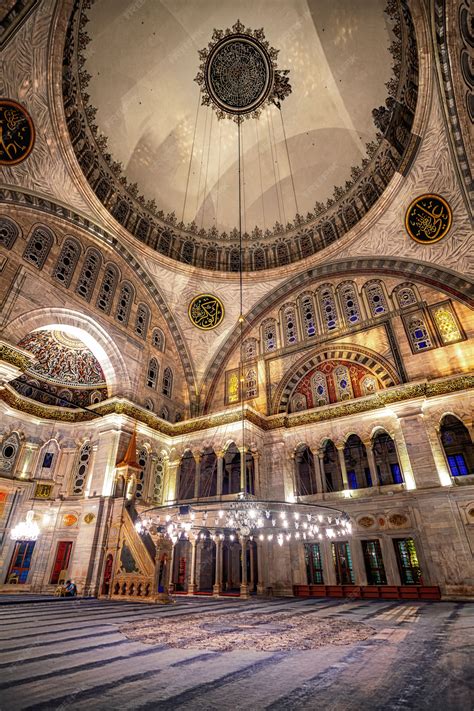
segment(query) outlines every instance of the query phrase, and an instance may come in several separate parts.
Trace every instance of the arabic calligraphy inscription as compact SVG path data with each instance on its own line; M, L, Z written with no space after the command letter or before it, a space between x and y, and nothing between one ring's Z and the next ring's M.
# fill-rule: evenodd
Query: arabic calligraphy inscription
M33 147L35 135L33 123L28 113L20 104L8 99L0 99L0 165L7 165L11 166L21 162L29 155Z
M224 307L222 303L216 296L208 294L202 294L193 298L189 306L188 314L191 321L195 326L203 330L211 330L217 327L222 321L224 317Z
M442 197L432 194L426 194L418 197L411 203L407 211L405 221L406 229L411 238L420 243L426 244L436 242L442 239L448 232L451 226L452 220L452 211L448 204Z

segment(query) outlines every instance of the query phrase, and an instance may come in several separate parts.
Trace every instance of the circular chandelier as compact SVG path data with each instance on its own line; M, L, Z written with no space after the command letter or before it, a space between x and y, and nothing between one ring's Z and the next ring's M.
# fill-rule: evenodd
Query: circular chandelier
M351 519L345 512L317 504L260 500L242 492L232 500L181 505L175 504L157 507L143 512L134 525L138 533L162 534L174 543L180 540L228 540L232 542L242 536L252 540L276 542L280 545L291 540L314 541L347 537L352 531Z
M213 107L219 119L227 117L239 122L248 117L257 118L265 105L272 103L280 107L280 102L291 93L291 86L288 79L289 70L278 70L276 61L279 52L268 44L262 29L254 30L247 28L238 20L231 29L213 31L212 39L208 46L198 52L201 62L199 71L195 79L201 88L202 96L202 104Z
M11 530L10 535L11 540L16 541L37 541L40 531L38 524L34 520L34 510L29 510L26 514L25 521L21 521Z

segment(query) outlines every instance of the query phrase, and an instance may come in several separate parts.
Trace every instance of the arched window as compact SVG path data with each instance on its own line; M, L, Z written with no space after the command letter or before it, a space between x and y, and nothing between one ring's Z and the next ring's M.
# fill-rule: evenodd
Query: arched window
M198 494L200 498L211 497L217 495L217 458L213 449L212 448L208 448L203 451L200 463L199 494Z
M265 269L266 265L265 254L264 250L262 248L258 248L253 251L253 264L255 270L261 270Z
M348 481L349 485L349 489L365 488L373 485L377 485L377 482L372 482L365 445L358 436L353 434L349 436L344 447L344 456Z
M166 367L163 374L162 385L162 394L170 398L171 398L172 394L173 380L173 374L170 368Z
M54 241L53 233L47 227L37 227L34 230L28 242L23 255L24 259L40 269L43 267Z
M422 311L417 311L416 313L407 315L404 317L404 321L412 350L415 353L430 349L433 345L429 330Z
M277 350L277 327L276 320L272 318L269 318L262 322L262 338L264 350L265 353L270 352Z
M152 335L152 344L156 349L163 353L165 349L165 339L163 331L159 328L154 328Z
M148 398L148 399L145 400L144 406L146 410L153 412L154 410L154 404L152 400Z
M386 432L379 432L372 438L372 446L378 477L378 482L380 485L393 484L399 484L403 483L403 477L394 441Z
M324 483L326 491L331 492L338 491L342 491L344 487L343 484L342 474L338 452L334 444L331 440L327 440L324 445L323 450L323 459L322 457L325 482Z
M97 278L101 263L101 257L98 251L94 249L89 249L85 257L83 265L76 288L76 293L88 301L90 300Z
M209 247L206 249L205 260L205 267L214 271L217 267L217 251L215 247Z
M112 213L115 218L120 224L125 225L128 217L129 210L129 206L127 202L123 200L119 200L113 208Z
M245 376L245 398L248 399L257 397L258 387L257 373L255 368L253 367L246 371Z
M321 231L325 245L329 244L335 240L337 236L333 223L329 222L324 222L321 227Z
M146 304L140 303L137 308L136 318L135 323L135 333L141 337L141 338L145 339L147 334L150 318L150 310Z
M169 421L169 409L165 406L164 405L161 409L160 414L161 419L168 421Z
M381 282L377 280L367 282L364 286L364 288L371 314L375 317L380 315L389 311L388 305Z
M257 356L257 338L252 337L245 340L242 345L242 356L244 361L249 360L255 359Z
M440 340L443 345L448 345L452 343L457 343L465 338L458 323L453 305L448 301L430 306L430 311L434 321Z
M305 294L300 297L300 308L303 327L306 337L313 337L316 333L316 319L313 298L312 294Z
M313 396L313 400L314 406L321 406L329 403L329 398L326 378L325 374L319 371L316 371L311 378L311 387Z
M105 269L104 274L97 298L96 305L100 310L107 314L110 313L112 303L115 293L119 278L119 273L117 267L112 264L108 264Z
M153 357L149 362L147 374L147 378L146 382L148 387L156 389L158 377L159 369L159 365L157 359Z
M447 415L443 418L440 430L442 444L451 474L454 477L474 474L474 447L468 430L464 424L456 417L452 415Z
M102 401L103 397L103 394L99 391L93 391L90 396L90 400L91 404L96 404Z
M166 461L164 455L160 454L157 458L155 468L155 475L153 493L153 500L155 504L161 504L163 497L163 487L165 471Z
M58 458L59 450L59 446L55 440L51 440L45 444L40 453L37 469L35 476L40 479L49 479L53 478L54 469Z
M291 397L290 404L290 412L297 412L305 410L308 406L306 397L304 393L296 393Z
M195 497L196 463L193 454L190 450L186 450L183 455L179 466L178 477L178 500L187 500Z
M116 313L116 320L125 325L128 324L131 308L134 297L134 289L128 282L124 282L121 287Z
M305 445L301 445L297 450L295 454L296 482L296 496L303 496L312 495L318 493L317 490L315 474L314 457L310 449Z
M141 218L136 228L135 235L136 233L137 238L144 242L146 242L148 238L150 228L150 224L147 219Z
M241 258L239 249L231 249L229 255L229 270L233 272L240 272L240 262Z
M247 450L246 454L245 463L245 491L247 494L254 495L255 493L255 465L253 455L251 451Z
M1 446L0 455L0 475L6 477L13 477L14 475L16 461L20 450L20 440L17 433L13 432L4 439Z
M19 228L17 224L12 220L6 217L0 217L0 245L4 247L8 250L12 248L19 234Z
M370 395L376 392L378 388L377 380L374 376L368 375L362 379L360 384L362 393L364 395Z
M353 398L353 393L350 375L347 366L341 366L336 367L333 372L334 383L335 387L337 400L345 400Z
M90 461L92 450L92 446L90 442L86 442L82 447L79 454L78 460L76 464L73 483L73 495L80 495L83 493L86 481Z
M294 304L287 304L282 308L284 335L286 345L292 345L298 342L298 336L296 318L296 310Z
M182 261L187 262L185 263L191 264L193 260L194 252L194 244L189 241L184 241L182 248Z
M412 305L417 303L417 297L415 293L413 288L410 286L401 285L401 286L395 288L394 292L398 303L399 308L403 309L404 308Z
M241 491L240 477L241 475L241 458L240 451L233 442L227 449L224 456L223 478L222 485L222 495L238 493Z
M81 249L79 244L75 239L67 238L64 242L53 273L54 278L66 287L69 287L71 280L79 258Z
M301 256L304 258L310 256L314 251L312 239L312 234L308 233L300 236L299 240Z
M135 493L135 497L139 499L143 498L144 494L144 490L149 456L146 447L141 447L138 453L137 462L140 468L137 473L137 477Z
M284 241L277 244L276 252L277 254L277 261L278 265L287 265L290 261L288 245Z
M345 320L347 325L351 326L360 322L361 320L361 315L358 297L355 286L352 282L345 282L339 285L338 290L339 295Z
M336 304L334 297L332 286L326 285L319 290L319 300L323 323L327 331L332 331L338 327L338 320Z

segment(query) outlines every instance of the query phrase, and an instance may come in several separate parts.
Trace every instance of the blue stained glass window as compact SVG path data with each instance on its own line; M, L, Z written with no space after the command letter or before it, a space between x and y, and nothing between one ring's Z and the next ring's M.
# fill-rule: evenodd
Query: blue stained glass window
M344 313L347 324L350 325L360 322L360 311L357 294L353 284L351 283L343 283L338 288L342 304L342 308Z
M371 487L372 485L372 479L369 467L364 469L365 472L367 487Z
M302 319L304 328L307 336L312 336L316 334L315 319L314 309L312 297L308 295L303 297L301 301L301 308L303 317Z
M388 311L388 307L382 287L379 282L375 281L376 282L368 282L365 287L370 309L373 316L377 316Z
M468 471L466 463L463 455L461 454L448 455L448 462L449 466L452 476L461 476L468 475Z
M54 455L54 453L48 452L44 455L43 463L42 464L42 468L51 468L52 463Z
M355 470L351 470L347 472L348 481L350 490L351 489L357 489L358 487L357 476Z
M327 330L334 330L337 326L337 313L336 306L332 290L329 286L322 289L319 296L320 300L323 319L326 325Z
M399 464L395 463L391 463L390 466L392 472L393 480L394 483L399 484L403 483L403 478L401 472L401 470Z

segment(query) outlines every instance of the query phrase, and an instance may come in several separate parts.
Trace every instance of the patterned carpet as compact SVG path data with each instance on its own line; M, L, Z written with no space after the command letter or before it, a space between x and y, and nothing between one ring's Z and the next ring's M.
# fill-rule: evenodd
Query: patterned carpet
M0 606L0 710L11 711L18 709L44 710L187 709L210 711L276 709L373 710L422 709L451 711L471 709L474 701L472 651L474 639L474 606L460 603L412 603L336 600L259 600L180 598L174 605L160 606L95 600L31 601ZM350 621L374 628L375 634L350 644L322 646L311 650L267 651L234 648L232 652L170 647L158 639L147 643L127 638L119 629L152 618L168 622L185 622L208 612L217 620L231 613L234 620L242 613L269 615L269 619L281 612L314 617L324 623Z

